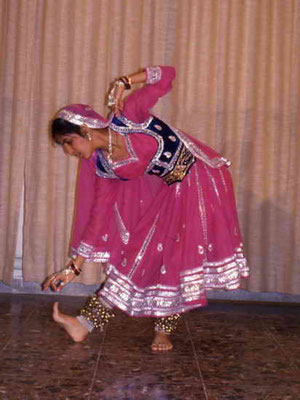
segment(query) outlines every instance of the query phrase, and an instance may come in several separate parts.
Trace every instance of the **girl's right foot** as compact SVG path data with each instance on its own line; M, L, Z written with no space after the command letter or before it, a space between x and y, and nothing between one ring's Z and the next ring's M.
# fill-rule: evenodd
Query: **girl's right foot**
M158 352L162 352L169 351L173 349L173 345L170 339L170 335L168 335L162 332L158 331L156 331L155 334L155 336L151 346L152 351Z

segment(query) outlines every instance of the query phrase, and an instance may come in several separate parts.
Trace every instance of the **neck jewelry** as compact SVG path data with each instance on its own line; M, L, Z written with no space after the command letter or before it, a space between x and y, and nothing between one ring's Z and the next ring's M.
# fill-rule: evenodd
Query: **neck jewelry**
M109 137L108 144L108 157L107 157L109 162L112 162L113 145L112 140L112 132L110 128L108 128Z

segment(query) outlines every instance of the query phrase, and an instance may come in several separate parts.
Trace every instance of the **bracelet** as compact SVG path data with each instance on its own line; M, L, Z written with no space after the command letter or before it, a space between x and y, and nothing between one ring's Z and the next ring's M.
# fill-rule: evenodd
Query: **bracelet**
M60 272L64 275L67 276L71 274L75 273L71 267L72 266L69 266L65 268Z
M70 265L70 267L77 277L81 272L81 268L77 266L75 262L74 263L73 259Z
M125 88L126 90L126 87L125 82L123 82L120 78L116 80L114 84L114 87L119 87L121 86Z
M113 86L108 95L108 98L107 103L108 107L112 107L116 105L115 92L116 94L116 88L121 86L128 90L131 88L131 84L132 82L130 77L126 76L122 76L114 82Z
M131 78L127 76L123 76L119 78L118 81L121 81L124 85L126 90L132 89L131 88Z

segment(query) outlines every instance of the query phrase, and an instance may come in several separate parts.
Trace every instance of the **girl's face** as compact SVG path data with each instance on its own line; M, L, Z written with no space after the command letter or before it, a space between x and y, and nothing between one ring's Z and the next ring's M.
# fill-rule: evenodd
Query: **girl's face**
M81 158L89 159L91 156L93 152L92 146L90 141L86 138L75 133L74 134L70 134L63 136L62 137L58 139L58 143L62 146L63 150L66 155L75 156Z

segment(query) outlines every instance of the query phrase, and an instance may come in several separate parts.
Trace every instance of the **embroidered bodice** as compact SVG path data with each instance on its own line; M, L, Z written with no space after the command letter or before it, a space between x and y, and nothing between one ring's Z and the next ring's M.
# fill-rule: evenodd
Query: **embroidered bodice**
M116 132L124 136L128 151L130 156L127 160L111 163L104 157L100 150L97 155L97 175L104 178L119 179L130 179L118 174L118 168L127 166L132 169L136 167L135 165L129 166L129 164L136 163L144 163L144 173L155 175L161 178L169 185L177 181L181 181L187 173L192 164L195 162L195 158L189 151L178 136L175 130L155 116L150 116L144 123L134 123L123 116L115 117L111 120L110 128ZM138 139L142 143L144 148L148 146L149 142L144 136L152 137L156 143L156 150L153 155L153 144L150 145L150 156L147 164L140 160L131 140L131 136L139 136Z

